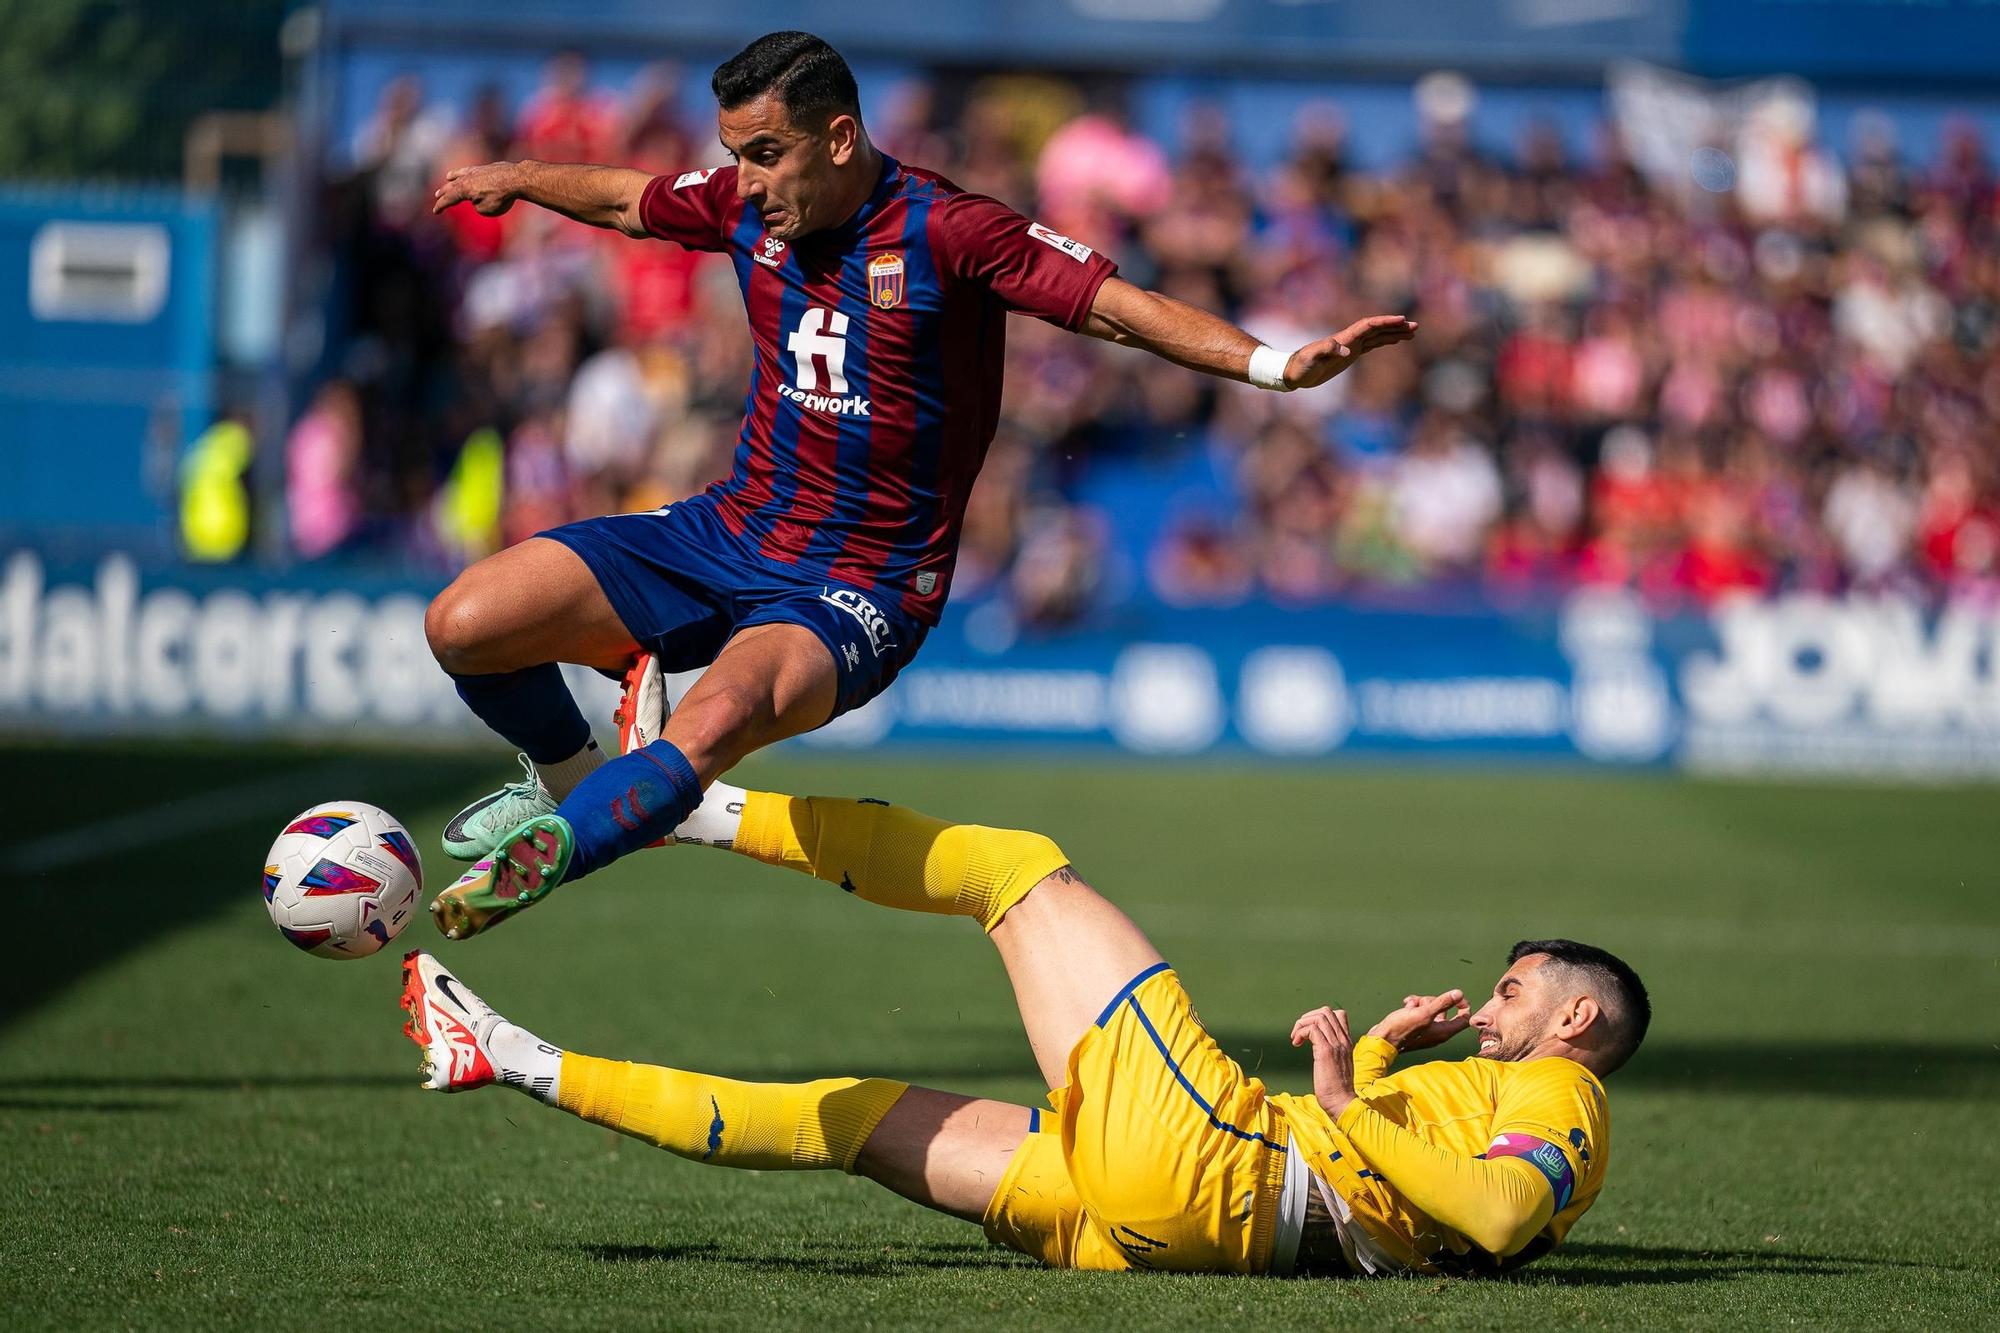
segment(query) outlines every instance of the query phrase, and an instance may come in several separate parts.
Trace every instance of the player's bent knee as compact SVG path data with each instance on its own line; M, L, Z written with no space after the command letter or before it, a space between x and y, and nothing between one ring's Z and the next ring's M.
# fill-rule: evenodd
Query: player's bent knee
M480 647L480 617L477 607L477 595L466 591L463 575L432 599L427 609L425 620L426 639L435 659L448 671L462 674L478 670L476 659Z
M959 826L968 835L964 851L966 860L965 875L967 883L984 891L985 903L977 918L990 933L1005 915L1042 882L1068 865L1070 860L1057 843L1044 834L1023 830Z

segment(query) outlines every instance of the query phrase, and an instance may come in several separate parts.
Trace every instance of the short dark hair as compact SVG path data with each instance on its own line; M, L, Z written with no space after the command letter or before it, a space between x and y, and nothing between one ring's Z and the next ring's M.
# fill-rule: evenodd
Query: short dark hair
M730 111L766 93L774 93L793 121L808 123L845 113L859 117L858 87L849 66L831 45L806 31L786 30L761 36L717 68L710 83L720 108Z
M1582 974L1599 992L1596 996L1611 1040L1607 1053L1608 1064L1602 1072L1609 1073L1622 1066L1640 1047L1651 1021L1650 1001L1645 987L1632 967L1606 950L1567 939L1547 939L1518 941L1507 956L1510 965L1530 956L1545 955L1549 961Z

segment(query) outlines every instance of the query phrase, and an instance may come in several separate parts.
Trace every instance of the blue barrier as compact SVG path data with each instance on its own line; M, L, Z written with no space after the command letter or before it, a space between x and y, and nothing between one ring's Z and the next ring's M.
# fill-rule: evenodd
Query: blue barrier
M217 213L213 205L168 191L10 185L0 189L0 414L8 433L8 485L0 491L0 530L35 534L80 533L119 543L165 542L173 495L172 472L178 448L210 425L214 414L213 341Z
M1800 596L1736 603L1709 614L1656 615L1624 593L1595 591L1532 610L1486 605L1448 611L1249 605L1211 610L1132 604L1089 628L1049 635L1020 631L1001 602L957 604L889 693L799 743L823 748L929 745L1095 749L1161 757L1231 755L1311 762L1357 757L1515 759L1722 771L1826 772L1935 778L2000 775L2000 610L1962 605L1929 614L1902 600ZM142 566L126 553L70 564L25 547L0 558L0 729L65 734L197 733L461 743L484 736L431 659L422 635L423 608L438 582L307 569L286 573ZM592 713L609 716L609 685L584 671L573 678Z
M926 59L1070 63L1147 68L1231 65L1261 71L1305 67L1402 71L1443 63L1473 70L1594 73L1609 59L1633 57L1719 75L1785 71L1813 77L1942 78L1991 83L2000 15L1988 0L1570 0L1426 0L1422 5L1307 4L1294 0L1033 0L945 5L856 0L741 0L730 6L664 5L648 0L603 0L586 7L545 0L330 0L322 6L329 48L379 47L421 52L474 33L486 43L638 51L659 59L694 51L727 54L761 32L802 26L853 52Z

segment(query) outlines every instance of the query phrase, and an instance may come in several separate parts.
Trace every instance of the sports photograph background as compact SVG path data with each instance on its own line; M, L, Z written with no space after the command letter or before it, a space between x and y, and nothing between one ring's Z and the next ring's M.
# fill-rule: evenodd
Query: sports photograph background
M994 6L515 0L138 3L43 0L0 7L0 745L15 943L0 982L0 1323L34 1327L1119 1326L1179 1324L1978 1327L2000 1299L2000 867L2000 9L1966 0L1427 0L1030 0ZM1409 313L1422 331L1321 390L1280 397L1014 319L1003 418L969 509L951 606L920 657L876 703L739 768L741 784L892 799L945 817L1045 831L1156 939L1230 1053L1276 1088L1310 1086L1290 1021L1322 1003L1369 1021L1413 990L1485 992L1516 938L1569 935L1621 953L1653 989L1653 1035L1610 1086L1615 1154L1603 1197L1561 1251L1504 1280L1268 1281L1049 1273L861 1180L709 1171L504 1096L424 1097L396 1004L398 951L431 949L504 1012L570 1048L767 1080L867 1073L1032 1102L1040 1091L1000 967L962 922L908 918L691 848L635 855L493 938L447 946L420 920L378 957L334 964L293 951L264 916L258 858L290 814L333 798L387 806L424 849L427 899L455 873L436 837L459 805L514 773L425 647L424 604L464 565L555 523L677 501L727 471L750 346L727 264L518 207L500 219L427 208L449 167L519 156L679 171L722 163L707 73L750 38L801 25L853 64L874 142L1112 255L1126 275L1292 348L1369 313ZM578 697L607 730L614 690L584 671Z

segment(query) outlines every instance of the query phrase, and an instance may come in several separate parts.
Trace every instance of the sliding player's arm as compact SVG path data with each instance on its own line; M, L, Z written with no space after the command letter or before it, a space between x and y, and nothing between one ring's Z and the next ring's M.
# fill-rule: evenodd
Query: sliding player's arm
M1574 1184L1574 1171L1557 1145L1524 1135L1500 1156L1470 1157L1433 1145L1403 1128L1356 1095L1354 1074L1358 1058L1343 1011L1323 1009L1304 1015L1294 1029L1294 1045L1310 1041L1314 1051L1314 1097L1371 1168L1420 1210L1500 1259L1510 1257L1526 1247L1568 1199ZM1458 992L1418 998L1390 1016L1370 1036L1384 1044L1395 1044L1381 1029L1410 1035L1409 1045L1432 1045L1465 1026ZM1543 1148L1562 1169L1554 1175L1534 1151Z
M1430 1048L1452 1038L1468 1026L1470 1010L1464 1003L1462 991L1453 988L1436 995L1408 994L1400 1008L1390 1013L1353 1044L1351 1089L1358 1093L1389 1072L1401 1051ZM1296 1047L1310 1039L1316 1027L1324 1038L1335 1030L1334 1010L1324 1007L1302 1016L1292 1029L1291 1044Z
M1427 1142L1407 1131L1357 1096L1334 1122L1372 1169L1421 1211L1468 1238L1483 1250L1504 1260L1525 1248L1558 1211L1556 1190L1542 1171L1522 1157L1482 1158L1461 1155Z
M517 201L525 201L597 227L618 230L633 238L650 234L641 215L641 202L652 176L645 172L626 168L522 160L461 167L452 170L434 196L433 214L467 201L483 216L503 215Z
M1359 320L1340 332L1286 353L1267 349L1249 333L1205 310L1113 277L1099 288L1081 332L1122 345L1139 347L1178 365L1208 374L1285 391L1320 386L1350 366L1363 353L1412 339L1418 326L1403 315L1379 315Z

